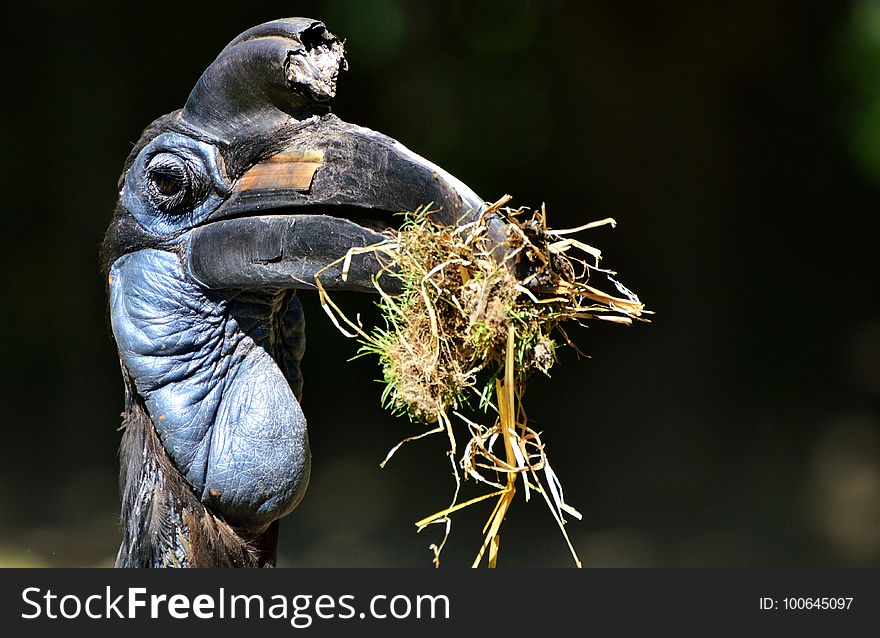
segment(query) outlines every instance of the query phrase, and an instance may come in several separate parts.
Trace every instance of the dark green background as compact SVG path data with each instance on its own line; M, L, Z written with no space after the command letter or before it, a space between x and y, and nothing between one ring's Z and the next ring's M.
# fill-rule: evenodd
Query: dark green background
M568 500L585 515L568 529L586 565L707 566L880 565L880 306L876 284L880 166L880 6L877 2L622 3L618 2L356 2L84 3L43 0L5 21L0 249L3 363L0 376L0 565L107 565L118 545L116 460L123 387L106 321L97 252L116 198L116 179L130 147L151 119L180 107L201 71L230 39L255 23L292 14L320 18L346 42L351 69L341 80L335 111L342 118L385 132L451 171L488 200L511 192L517 204L547 204L551 225L562 228L613 215L620 225L584 237L604 250L605 262L656 311L653 323L630 329L603 325L573 332L588 360L566 350L551 379L535 378L525 404L545 438ZM452 492L443 438L428 439L403 449L384 471L377 467L388 449L413 429L381 411L375 361L346 362L356 347L336 333L309 293L303 295L309 316L305 399L314 459L311 487L301 507L282 523L281 558L286 566L430 565L433 529L417 535L412 522L445 506ZM542 502L517 501L503 529L502 565L569 565L566 548ZM445 563L470 565L488 508L457 517ZM337 298L350 310L372 316L369 298L350 295Z

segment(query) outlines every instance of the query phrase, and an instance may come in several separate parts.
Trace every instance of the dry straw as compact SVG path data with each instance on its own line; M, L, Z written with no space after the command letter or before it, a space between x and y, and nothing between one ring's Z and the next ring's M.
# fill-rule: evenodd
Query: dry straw
M558 341L573 346L564 329L565 323L596 320L627 324L647 313L637 296L617 281L614 272L599 267L601 251L570 236L616 222L609 218L567 230L548 229L545 211L503 208L511 197L506 196L484 211L478 220L449 229L434 223L429 206L406 215L400 229L386 231L388 239L380 244L350 251L343 261L343 278L355 254L375 252L386 265L374 280L385 325L368 331L346 317L315 278L322 306L341 332L360 341L360 354L378 355L385 385L381 403L393 412L433 427L403 440L391 449L381 466L405 443L434 434L446 434L455 487L451 505L415 523L420 531L433 523L445 527L441 544L431 546L436 566L451 529L451 516L457 511L491 499L496 503L483 529L484 539L472 565L497 565L501 527L519 485L528 501L533 493L541 494L561 531L577 566L581 564L565 530L565 515L582 518L564 499L561 483L551 466L540 433L530 427L521 402L532 371L548 374L555 361ZM463 502L460 498L461 474L491 488L489 492ZM501 249L488 233L490 216L500 216L507 224L507 237ZM617 292L605 293L595 280Z

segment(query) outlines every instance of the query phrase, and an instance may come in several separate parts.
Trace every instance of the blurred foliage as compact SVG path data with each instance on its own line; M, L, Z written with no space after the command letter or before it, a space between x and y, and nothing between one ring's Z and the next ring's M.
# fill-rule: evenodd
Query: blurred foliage
M842 114L844 127L848 129L849 142L858 166L873 180L880 181L880 81L880 2L873 0L860 0L855 3L846 23L839 30L837 47L833 61L833 70L838 72L847 86L849 99Z
M591 359L579 360L568 349L552 379L537 380L524 401L538 429L548 432L554 466L584 520L568 529L588 565L880 565L880 443L880 301L875 297L880 157L880 13L877 2L757 0L735 3L528 2L279 1L118 4L37 0L4 39L8 93L0 116L4 364L0 370L0 408L5 436L0 451L0 564L82 565L111 563L118 542L116 460L122 388L106 318L96 251L116 200L116 178L133 143L151 120L182 105L195 79L226 43L246 27L293 12L322 19L346 42L351 70L342 78L335 110L340 117L385 132L459 176L488 200L510 191L517 205L548 205L551 225L562 228L613 215L621 224L591 237L656 313L653 324L630 330L592 328L573 335ZM300 508L282 523L282 559L288 565L430 565L428 530L419 536L411 524L448 499L448 468L426 441L403 450L384 471L377 463L412 427L381 412L374 364L348 360L356 346L340 338L309 294L305 406L315 460L310 490ZM565 548L539 502L515 510L506 525L504 565L568 565ZM486 511L459 520L453 543L444 550L447 564L468 564ZM368 297L343 299L351 314L375 317Z
M379 0L375 2L359 2L355 0L337 0L328 2L320 18L345 40L347 55L349 64L379 72L395 62L403 54L402 45L409 26L405 3L394 0Z

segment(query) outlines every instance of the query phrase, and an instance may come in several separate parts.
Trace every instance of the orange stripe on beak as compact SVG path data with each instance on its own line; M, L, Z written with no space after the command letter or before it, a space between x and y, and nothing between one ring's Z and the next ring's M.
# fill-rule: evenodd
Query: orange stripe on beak
M324 156L323 151L315 150L297 151L285 150L252 167L240 178L236 188L237 191L282 189L286 190L309 191L315 172L323 164Z

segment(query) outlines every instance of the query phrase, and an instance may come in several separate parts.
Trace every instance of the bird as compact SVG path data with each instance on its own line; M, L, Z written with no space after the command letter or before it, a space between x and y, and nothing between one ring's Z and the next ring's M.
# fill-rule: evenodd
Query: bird
M438 224L465 224L486 209L486 203L459 179L386 135L339 119L330 109L340 75L347 67L343 43L318 20L290 17L254 26L233 39L204 71L180 109L156 119L144 131L127 158L118 185L118 202L101 248L111 331L117 347L124 388L123 431L119 447L122 537L116 567L274 567L277 563L279 521L298 506L308 486L311 464L307 422L300 405L305 334L303 310L296 291L314 288L316 274L328 290L374 291L373 279L386 266L374 252L355 253L346 270L341 262L352 248L371 246L383 240L382 230L394 225L395 214L429 205ZM489 231L503 242L504 222L492 218Z

